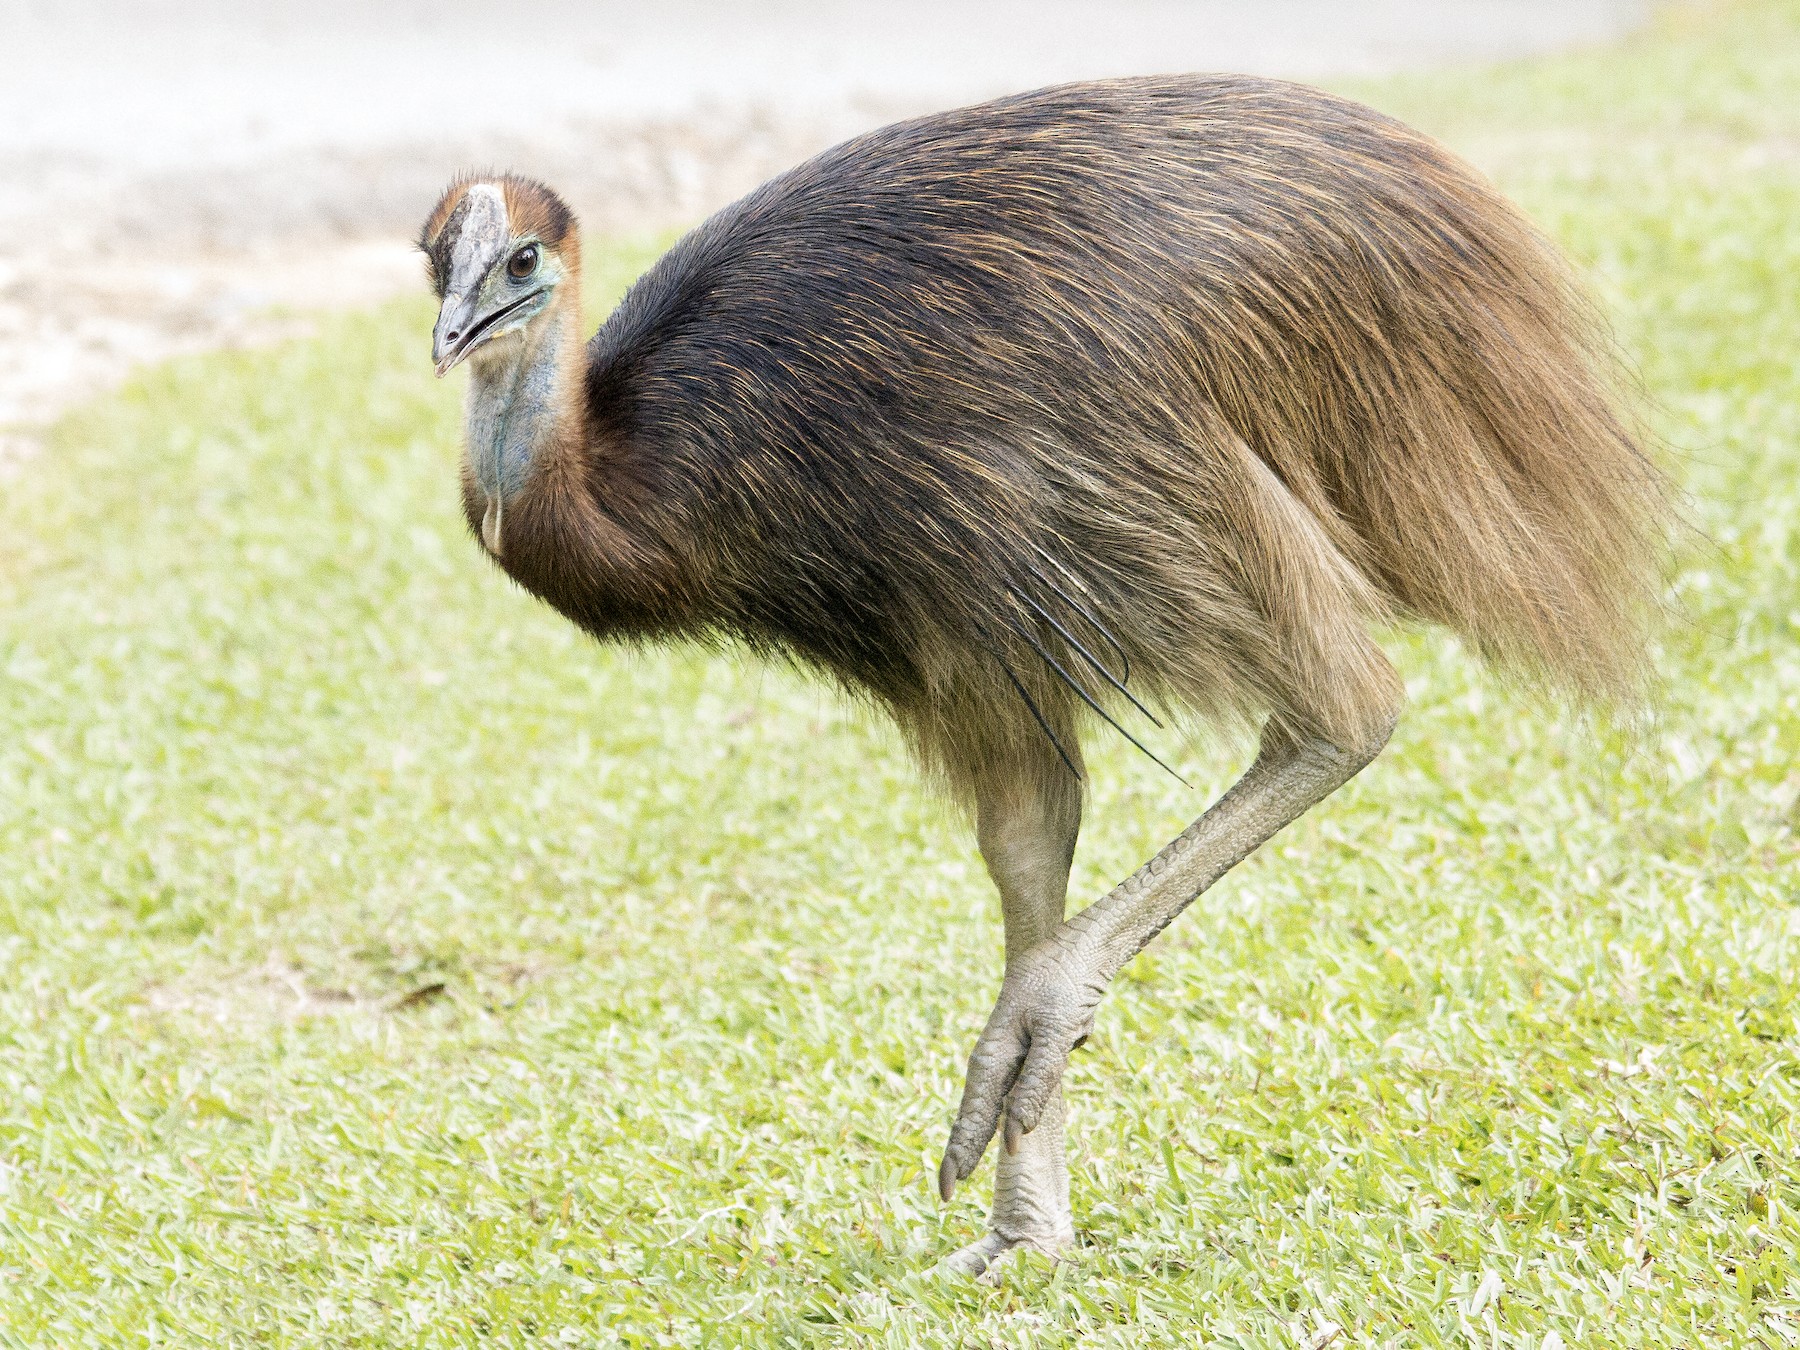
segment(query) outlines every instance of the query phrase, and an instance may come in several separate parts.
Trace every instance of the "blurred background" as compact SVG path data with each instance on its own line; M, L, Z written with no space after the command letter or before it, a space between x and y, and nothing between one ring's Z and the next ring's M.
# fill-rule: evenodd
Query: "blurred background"
M1611 39L1644 17L1638 0L893 0L866 4L843 0L426 2L163 0L3 0L0 20L0 472L33 453L36 431L64 407L118 379L135 364L212 346L257 343L295 331L305 310L370 303L419 280L407 240L446 179L460 167L511 168L548 178L577 205L590 232L639 233L686 226L807 153L892 117L1066 79L1180 69L1233 69L1306 78L1353 75L1518 55Z

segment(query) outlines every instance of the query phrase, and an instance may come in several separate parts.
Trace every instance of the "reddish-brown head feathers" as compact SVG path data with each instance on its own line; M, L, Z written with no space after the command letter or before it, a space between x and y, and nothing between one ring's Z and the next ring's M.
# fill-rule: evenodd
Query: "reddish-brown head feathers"
M540 181L511 174L462 174L450 183L427 218L416 244L425 255L431 283L441 298L447 278L447 255L453 232L449 227L469 190L479 184L490 184L501 191L512 236L516 239L534 239L545 248L558 254L571 272L580 266L579 233L573 213L557 193Z

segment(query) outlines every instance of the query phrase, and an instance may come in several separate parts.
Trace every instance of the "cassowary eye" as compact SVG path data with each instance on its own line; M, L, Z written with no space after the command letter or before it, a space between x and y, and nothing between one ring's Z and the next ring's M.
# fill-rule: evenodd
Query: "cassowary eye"
M507 269L510 276L517 280L522 280L533 274L538 266L540 254L537 245L527 245L513 254L508 262Z

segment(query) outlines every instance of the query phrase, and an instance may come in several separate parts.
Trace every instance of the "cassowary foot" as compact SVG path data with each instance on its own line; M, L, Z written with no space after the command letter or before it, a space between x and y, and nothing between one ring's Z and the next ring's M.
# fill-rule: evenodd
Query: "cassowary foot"
M1069 1200L1069 1180L1065 1150L1063 1105L1060 1092L1053 1097L1032 1133L1024 1137L1015 1153L1000 1155L996 1171L994 1201L987 1235L948 1258L944 1266L954 1273L998 1279L1011 1254L1029 1248L1053 1259L1064 1259L1073 1249L1075 1234Z
M960 1109L938 1174L940 1196L948 1201L958 1183L971 1175L1003 1120L1003 1144L1008 1158L1018 1155L1032 1132L1060 1100L1060 1083L1070 1053L1088 1038L1095 1011L1108 983L1093 945L1081 930L1066 921L1046 940L1008 968L996 1005L971 1054Z
M945 1259L942 1266L947 1273L967 1277L978 1277L988 1282L997 1283L1014 1255L1022 1251L1033 1250L1054 1260L1068 1259L1073 1248L1073 1237L1008 1238L991 1231L978 1240L962 1248Z

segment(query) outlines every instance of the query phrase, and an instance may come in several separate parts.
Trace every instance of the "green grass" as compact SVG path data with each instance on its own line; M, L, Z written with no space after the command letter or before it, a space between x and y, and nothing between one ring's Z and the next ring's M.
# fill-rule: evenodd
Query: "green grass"
M466 537L455 507L456 390L429 377L427 304L409 300L274 351L177 362L65 422L48 454L5 488L0 548L0 1342L9 1345L1242 1345L1369 1344L1545 1347L1800 1345L1800 410L1800 4L1679 10L1619 50L1363 88L1488 166L1592 273L1683 457L1698 529L1673 588L1682 614L1659 648L1664 710L1634 750L1514 694L1433 635L1393 637L1413 703L1390 752L1352 786L1242 867L1123 974L1070 1078L1081 1260L1020 1265L1001 1289L940 1279L929 1264L979 1231L986 1178L940 1208L930 1185L969 1049L999 980L999 921L967 834L925 798L893 736L794 675L707 656L598 650L492 572ZM1090 898L1182 826L1204 801L1105 744L1075 892ZM649 252L601 250L595 300L616 292ZM1230 777L1230 754L1187 753L1210 790Z

